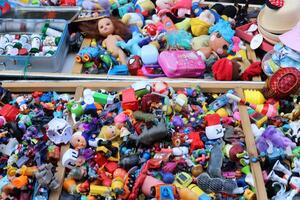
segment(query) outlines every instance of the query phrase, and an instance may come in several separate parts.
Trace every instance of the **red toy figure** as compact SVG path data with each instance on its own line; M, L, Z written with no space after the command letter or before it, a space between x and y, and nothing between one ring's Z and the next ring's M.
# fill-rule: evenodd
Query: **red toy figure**
M201 139L200 138L200 133L198 132L191 132L188 136L191 141L190 148L190 152L193 152L194 150L204 148L204 145Z
M142 68L142 62L140 57L141 56L135 55L129 59L128 62L128 69L131 75L136 75L138 74L138 70Z
M135 95L135 92L133 88L128 88L130 89L123 90L122 93L122 106L123 110L129 109L130 110L134 111L138 110L138 103L137 99Z
M9 104L5 104L0 111L0 115L1 115L5 118L7 122L12 122L16 120L16 116L20 113L18 108L15 107Z
M76 6L76 0L61 0L60 3L61 6Z

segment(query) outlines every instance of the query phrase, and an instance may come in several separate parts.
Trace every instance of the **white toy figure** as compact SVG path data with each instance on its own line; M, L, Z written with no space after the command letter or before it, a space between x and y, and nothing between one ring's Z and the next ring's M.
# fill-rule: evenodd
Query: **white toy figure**
M47 134L50 140L56 144L60 144L62 143L66 144L71 140L73 132L72 128L69 123L65 120L60 118L54 118L48 123L48 127Z
M78 151L77 151L73 149L68 149L64 154L62 158L62 165L67 168L70 169L72 169L76 167L77 160L79 156L79 155Z
M205 120L207 121L207 125L205 130L207 138L211 140L221 138L224 136L225 128L224 129L220 122L220 116L217 114L209 114L205 116Z

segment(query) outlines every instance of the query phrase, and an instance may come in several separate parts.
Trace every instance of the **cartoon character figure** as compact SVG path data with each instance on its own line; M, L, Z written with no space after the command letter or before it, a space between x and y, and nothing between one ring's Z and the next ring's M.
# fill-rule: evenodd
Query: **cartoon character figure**
M75 150L84 149L87 145L86 139L83 137L82 132L78 131L79 132L75 132L72 136L72 137L70 141L71 145L73 146Z
M139 46L139 42L141 42L144 38L144 37L141 33L137 32L133 32L132 37L126 44L124 41L119 41L115 44L118 46L128 51L133 55L136 55L141 56L141 47Z
M26 109L27 111L27 107L28 99L24 96L20 96L16 98L16 102L18 105L21 112L25 111Z
M98 137L108 140L112 140L119 136L120 136L121 131L116 127L114 126L103 126Z
M209 114L205 116L205 120L207 121L207 125L205 130L207 138L213 140L211 139L215 139L222 138L224 136L225 128L224 129L220 122L220 116L217 114Z

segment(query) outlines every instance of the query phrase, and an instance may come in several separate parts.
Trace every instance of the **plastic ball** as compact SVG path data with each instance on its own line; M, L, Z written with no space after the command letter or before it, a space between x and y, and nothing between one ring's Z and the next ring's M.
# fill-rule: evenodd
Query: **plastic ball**
M162 181L167 184L172 184L174 182L174 178L175 179L173 174L171 173L165 173L164 172Z

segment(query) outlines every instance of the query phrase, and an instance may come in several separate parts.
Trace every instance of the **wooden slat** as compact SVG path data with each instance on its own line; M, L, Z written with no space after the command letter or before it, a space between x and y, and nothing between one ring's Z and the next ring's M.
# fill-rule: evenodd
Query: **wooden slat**
M63 183L65 176L65 167L62 166L61 159L60 159L58 163L58 165L56 169L56 175L60 184L60 187L56 190L52 191L49 196L49 200L59 200L62 191ZM75 97L74 97L76 101L79 100L82 95L83 89L83 87L77 87L75 93ZM69 144L65 145L62 145L61 148L60 158L62 158L62 157L66 151L70 148ZM70 115L69 118L69 122L73 128L74 123Z
M75 62L73 66L72 73L74 74L78 74L82 73L83 66L82 63L80 63L73 61ZM91 39L87 38L85 38L82 43L81 48L80 46L80 50L84 48L85 47L86 47L90 46L91 42Z
M38 90L41 91L46 91L53 90L61 92L75 92L76 88L80 86L85 87L92 88L90 89L101 88L114 89L128 87L136 81L123 81L112 80L108 81L49 81L43 81L45 82L37 81L2 81L4 87L11 90L13 92L30 92ZM187 80L183 80L180 79L176 80L165 80L169 85L175 88L195 86L196 85L200 85L204 90L209 88L215 90L225 89L229 89L237 87L248 89L262 89L264 86L264 82L231 82L221 81ZM161 80L150 80L147 82L158 82Z
M242 127L244 132L245 138L246 147L250 157L256 157L259 155L258 154L254 137L254 135L252 132L250 119L247 111L247 107L243 105L239 105L239 110L241 119ZM250 166L251 168L252 174L255 181L256 195L258 200L268 200L262 173L262 170L259 162L255 163L251 162ZM236 91L241 98L244 98L243 89L241 88L236 88Z
M252 49L251 48L249 44L246 44L247 54L248 59L252 61L253 62L258 61L258 59L254 50ZM260 76L255 76L257 77L253 77L253 81L262 81Z

